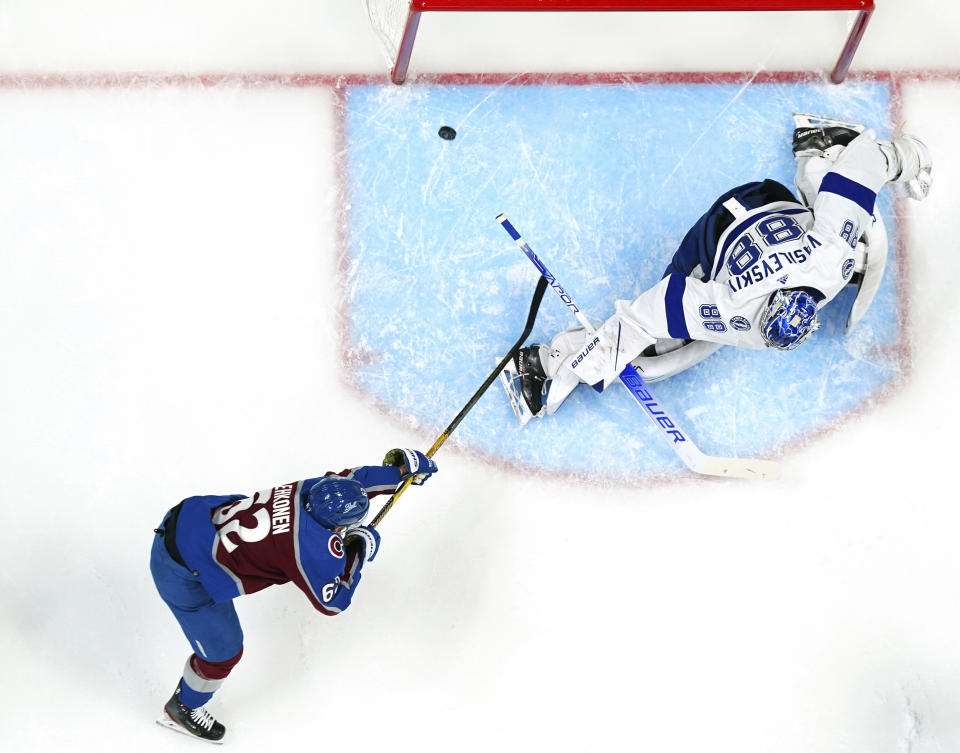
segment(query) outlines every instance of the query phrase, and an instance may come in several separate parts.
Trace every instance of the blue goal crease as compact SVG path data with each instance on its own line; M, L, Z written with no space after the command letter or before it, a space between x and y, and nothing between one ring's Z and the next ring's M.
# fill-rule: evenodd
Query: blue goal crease
M737 184L769 177L792 186L792 111L815 113L867 123L882 137L890 133L890 88L883 82L726 84L714 82L616 85L353 85L344 98L347 186L351 200L343 293L356 349L376 357L357 359L354 376L359 388L408 417L411 424L443 431L522 331L537 278L535 269L497 223L496 216L504 211L591 320L610 316L615 298L631 299L658 280L687 229L718 195ZM724 348L690 371L656 385L657 396L677 414L704 453L726 455L764 455L836 421L898 378L897 260L891 255L884 280L868 314L849 335L842 334L851 299L843 294L824 310L824 326L806 345L788 354ZM456 430L459 440L480 452L515 464L600 477L671 472L682 464L623 390L577 390L555 416L519 428L504 394L495 383ZM576 323L562 303L549 295L543 300L531 341L541 341ZM888 191L876 197L894 249L898 231ZM451 141L437 135L444 124L457 130Z

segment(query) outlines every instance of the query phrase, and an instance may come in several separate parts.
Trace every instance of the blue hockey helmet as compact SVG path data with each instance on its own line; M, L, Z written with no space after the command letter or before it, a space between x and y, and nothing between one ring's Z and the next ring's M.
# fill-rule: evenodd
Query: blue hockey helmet
M317 523L328 529L351 525L362 521L369 509L369 499L362 485L356 481L335 476L327 476L316 482L311 488L303 504L304 508Z
M817 315L817 299L810 291L803 289L778 290L772 295L760 321L761 336L768 347L772 347L782 350L792 350L804 342L820 325Z

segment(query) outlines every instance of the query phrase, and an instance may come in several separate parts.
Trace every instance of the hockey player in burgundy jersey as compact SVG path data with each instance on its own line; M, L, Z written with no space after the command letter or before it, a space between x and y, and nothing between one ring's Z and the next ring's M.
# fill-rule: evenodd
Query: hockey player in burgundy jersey
M863 316L879 285L887 255L887 239L882 219L874 210L877 193L888 182L901 194L920 200L930 191L932 163L928 148L915 137L902 135L892 140L880 140L861 124L796 113L793 143L797 197L777 181L767 180L738 186L719 197L687 233L660 281L633 301L616 301L614 314L587 338L584 328L573 328L557 334L549 343L523 347L501 378L521 425L532 417L552 414L580 382L602 391L631 362L648 382L666 378L701 361L723 345L790 350L802 344L819 326L817 312L849 284L858 289L847 323L848 330Z
M204 707L243 654L243 635L232 600L277 584L293 582L323 615L336 615L348 608L361 578L363 564L373 560L379 547L379 532L361 523L368 511L370 497L393 493L408 476L418 485L438 470L434 461L418 451L398 448L387 453L383 466L363 466L277 486L252 494L194 496L187 498L166 513L156 533L151 554L151 571L158 591L178 621L192 649L176 689L158 723L212 742L222 742L225 729Z

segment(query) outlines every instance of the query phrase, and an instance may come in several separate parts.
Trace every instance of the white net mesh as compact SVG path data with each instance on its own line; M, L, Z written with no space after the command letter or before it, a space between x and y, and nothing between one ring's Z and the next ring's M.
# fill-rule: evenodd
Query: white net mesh
M391 67L395 62L409 11L411 0L364 0L371 25L379 40L386 59Z

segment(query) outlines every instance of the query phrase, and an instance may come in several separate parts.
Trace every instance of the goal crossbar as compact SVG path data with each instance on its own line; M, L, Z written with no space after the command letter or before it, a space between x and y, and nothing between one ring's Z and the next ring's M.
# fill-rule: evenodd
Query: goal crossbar
M392 83L401 84L405 81L421 14L427 12L530 12L537 11L560 12L646 11L650 12L697 11L858 11L857 15L830 76L832 83L841 83L845 78L874 9L874 0L411 0L407 17L391 76Z

